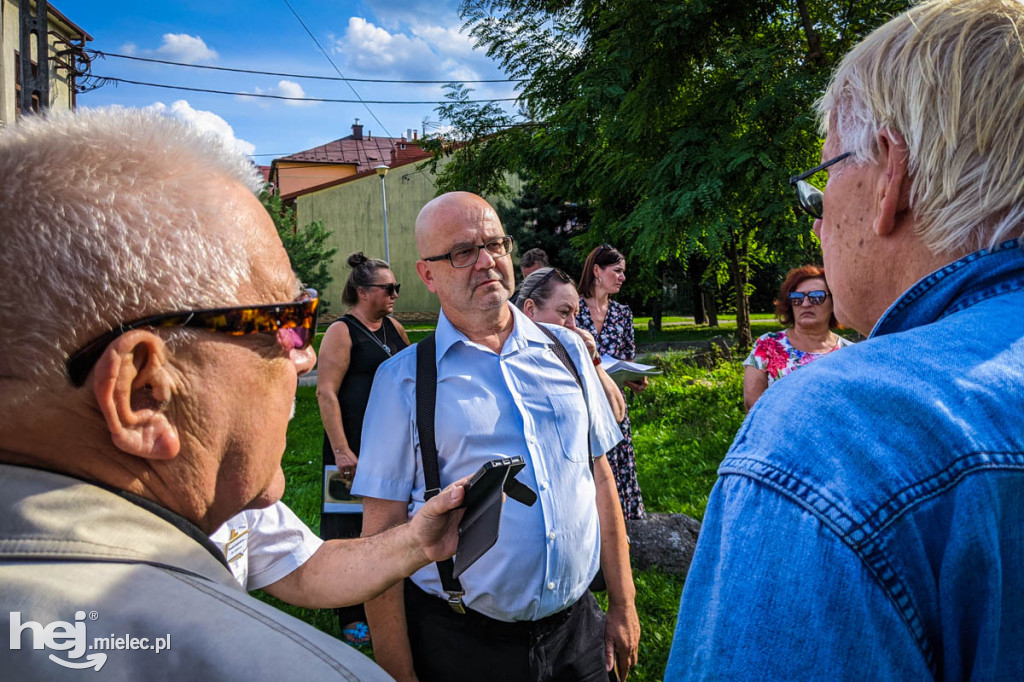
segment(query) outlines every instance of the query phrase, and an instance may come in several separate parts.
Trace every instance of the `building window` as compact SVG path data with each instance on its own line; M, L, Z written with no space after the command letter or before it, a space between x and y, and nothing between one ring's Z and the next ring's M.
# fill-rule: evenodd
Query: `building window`
M21 105L20 107L22 86L21 79L20 52L16 50L14 54L15 72L15 113L16 121L21 115ZM40 99L38 94L33 94L31 100L31 108L34 113L39 113L41 109ZM31 71L33 78L38 77L38 63L32 60L31 65Z

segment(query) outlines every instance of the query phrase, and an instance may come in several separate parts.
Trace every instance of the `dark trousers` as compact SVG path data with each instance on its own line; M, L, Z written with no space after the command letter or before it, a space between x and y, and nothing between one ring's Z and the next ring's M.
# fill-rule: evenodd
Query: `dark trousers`
M406 579L405 588L405 607L415 672L422 682L477 682L481 680L492 682L606 682L609 678L604 662L604 638L605 616L589 591L575 604L558 613L540 620L508 623L496 620L468 609L466 614L456 614L443 600L427 594Z
M360 538L362 522L362 514L334 513L321 513L320 539L326 540L342 538ZM344 628L351 622L365 621L365 612L362 603L350 606L333 609L338 618L339 628Z

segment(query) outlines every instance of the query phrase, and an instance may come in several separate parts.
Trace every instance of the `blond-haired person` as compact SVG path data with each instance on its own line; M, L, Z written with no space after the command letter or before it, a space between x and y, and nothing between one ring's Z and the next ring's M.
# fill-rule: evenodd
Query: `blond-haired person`
M1024 55L1024 4L1017 0L944 0L920 4L874 31L841 62L818 108L827 131L820 168L793 177L802 205L814 218L838 320L868 336L866 341L815 361L764 393L721 465L684 592L666 679L1010 680L1024 677L1024 433L1024 257L1019 240L1024 226ZM801 181L812 172L827 169L829 176L823 195Z

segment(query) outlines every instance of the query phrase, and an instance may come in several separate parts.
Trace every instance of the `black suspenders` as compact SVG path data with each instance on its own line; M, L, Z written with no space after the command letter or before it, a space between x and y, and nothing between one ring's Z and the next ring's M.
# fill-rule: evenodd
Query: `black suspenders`
M441 484L434 427L437 383L436 350L435 334L431 334L416 345L416 417L425 486L424 499L429 500L441 491ZM453 574L454 561L450 558L436 563L443 590L448 594L448 605L458 613L466 613L462 598L465 593L460 582ZM587 397L580 375L563 345L552 332L542 325L536 326L552 340L554 353L571 374L582 392L588 415L587 442L589 464L592 476L594 464L591 448L589 423L590 417Z

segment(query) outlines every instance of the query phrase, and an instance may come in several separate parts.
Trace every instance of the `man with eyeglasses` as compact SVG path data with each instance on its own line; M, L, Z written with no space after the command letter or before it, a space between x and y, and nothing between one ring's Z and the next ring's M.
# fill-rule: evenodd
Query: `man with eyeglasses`
M1024 4L1016 0L934 0L917 6L868 35L840 64L818 108L827 130L820 168L830 171L823 193L806 183L809 172L793 177L801 204L814 218L838 320L868 336L867 340L821 360L785 379L756 403L719 470L684 591L666 679L1010 680L1024 677L1024 358L1024 134L1024 49Z
M419 276L442 303L430 363L436 364L436 401L433 424L441 484L470 474L493 458L521 456L527 464L518 477L540 497L531 507L509 500L504 507L496 544L461 575L454 590L440 575L441 568L429 565L366 606L377 661L398 680L606 680L613 667L622 680L636 660L639 632L625 531L612 474L603 454L622 438L582 341L571 330L549 325L580 375L580 383L559 359L551 338L508 301L513 285L512 244L492 207L479 196L459 191L438 197L423 208L416 221ZM352 491L364 500L364 533L372 533L402 522L429 498L416 397L417 351L417 345L396 355L378 368L363 425L363 448ZM606 621L588 588L600 565L603 569L610 601Z
M380 668L341 642L244 594L208 534L241 510L266 507L279 499L285 486L281 460L298 377L313 368L318 295L298 284L272 222L254 195L260 184L250 160L180 121L123 108L25 118L0 134L0 422L0 605L5 641L0 666L8 680L62 679L88 667L119 679L389 679ZM408 524L377 537L361 539L308 562L301 593L314 596L316 583L350 581L353 600L362 600L428 562L453 554L463 488L456 484Z

